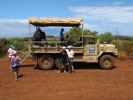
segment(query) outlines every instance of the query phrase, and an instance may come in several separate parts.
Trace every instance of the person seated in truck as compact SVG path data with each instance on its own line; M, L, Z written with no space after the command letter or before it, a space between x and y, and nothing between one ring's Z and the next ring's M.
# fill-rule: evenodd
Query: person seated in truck
M42 41L47 41L46 37L46 33L42 31L38 26L33 36L33 39L32 40L36 42L32 44L38 45L42 45L42 44L37 42Z
M60 35L60 39L62 47L64 44L64 28L61 28Z

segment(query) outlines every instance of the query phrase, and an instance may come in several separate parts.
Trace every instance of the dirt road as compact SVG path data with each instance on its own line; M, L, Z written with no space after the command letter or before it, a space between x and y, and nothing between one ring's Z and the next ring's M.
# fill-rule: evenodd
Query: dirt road
M117 68L110 70L102 70L92 65L89 65L84 68L80 65L80 68L76 69L76 72L71 74L65 73L61 74L57 73L57 70L43 71L45 70L33 70L32 66L25 66L21 68L21 72L23 75L20 80L16 81L14 79L12 72L10 72L8 59L5 58L0 60L0 100L133 100L133 61L129 60L117 60L116 64ZM32 61L28 61L24 64L32 64Z

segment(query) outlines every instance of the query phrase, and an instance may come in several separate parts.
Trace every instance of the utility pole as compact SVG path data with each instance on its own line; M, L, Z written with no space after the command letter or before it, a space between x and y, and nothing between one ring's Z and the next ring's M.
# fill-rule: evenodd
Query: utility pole
M116 47L119 48L119 31L117 27L115 27L115 31L116 35L115 37L116 43Z

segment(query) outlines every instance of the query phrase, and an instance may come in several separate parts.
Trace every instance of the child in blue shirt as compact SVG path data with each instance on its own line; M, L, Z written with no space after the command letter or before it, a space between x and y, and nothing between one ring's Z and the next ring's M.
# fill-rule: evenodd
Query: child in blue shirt
M21 61L20 57L15 54L17 53L13 54L13 56L11 58L11 66L13 71L15 75L15 79L18 80L19 77L18 72L19 74L20 61Z

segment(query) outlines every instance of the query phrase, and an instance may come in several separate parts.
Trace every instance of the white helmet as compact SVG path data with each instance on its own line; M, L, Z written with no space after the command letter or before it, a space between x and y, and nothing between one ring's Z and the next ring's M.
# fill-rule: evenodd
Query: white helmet
M66 49L65 45L64 47L63 45L62 49Z
M73 47L71 46L66 47L69 49Z

